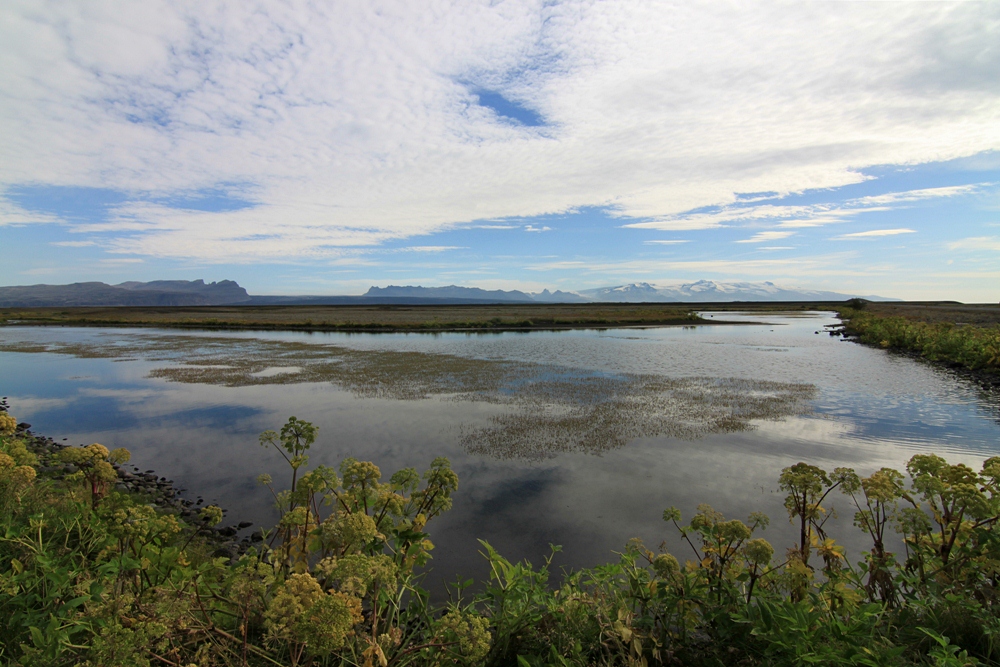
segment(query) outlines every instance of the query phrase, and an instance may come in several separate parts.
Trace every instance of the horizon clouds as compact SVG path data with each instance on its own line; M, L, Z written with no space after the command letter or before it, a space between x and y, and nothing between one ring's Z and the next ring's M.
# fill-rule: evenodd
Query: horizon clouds
M236 279L262 293L352 291L381 281L573 289L636 281L771 279L838 291L838 285L892 296L996 301L1000 294L1000 5L992 3L700 3L657 2L347 3L324 7L305 2L219 5L173 2L69 4L35 0L10 3L1 26L0 239L20 251L0 273L3 284L22 284L38 277L104 280L215 276Z

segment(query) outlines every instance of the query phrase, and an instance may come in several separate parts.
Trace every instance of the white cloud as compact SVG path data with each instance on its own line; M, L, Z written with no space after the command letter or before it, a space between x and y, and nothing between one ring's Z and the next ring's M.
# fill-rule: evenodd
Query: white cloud
M736 241L738 243L758 243L778 240L792 236L796 232L786 231L762 231L764 232L759 232L750 238Z
M862 206L892 204L918 201L935 198L960 196L972 194L991 184L987 183L956 186L951 186L913 190L866 197L855 199L852 203Z
M948 249L953 250L988 251L1000 251L1000 237L969 237L948 244Z
M412 252L435 253L444 252L452 250L463 249L461 246L412 246L400 248L399 251L406 252Z
M812 228L841 223L862 213L882 212L891 210L902 204L935 198L952 197L976 193L993 184L989 183L974 184L933 188L896 192L853 199L840 203L828 203L805 205L762 204L749 206L742 200L722 207L712 212L688 212L647 221L625 224L626 228L669 230L695 230L759 224L775 224L781 228L789 229Z
M841 235L834 238L844 240L883 237L904 234L915 233L915 230L904 228L897 228L893 229L880 229L861 232L851 233Z
M644 245L671 245L689 243L689 240L648 240L643 242Z
M710 229L738 219L721 215L680 215L700 207L730 204L738 192L795 192L860 182L864 166L945 160L1000 148L996 126L998 54L995 31L1000 9L996 3L862 3L845 12L836 3L728 4L625 0L603 3L549 3L533 0L428 7L421 3L285 3L216 5L155 0L139 3L11 0L0 25L0 187L23 184L89 186L165 195L225 185L258 207L234 212L177 211L151 205L123 207L109 226L111 248L144 255L217 261L335 257L342 247L371 245L469 223L606 206L653 229ZM532 129L498 121L461 82L494 88L541 114L549 125ZM778 219L788 228L835 221L841 214L785 210ZM9 208L0 209L0 225L47 219Z
M57 216L39 213L27 210L0 195L0 227L14 225L19 225L39 223L58 223L63 222ZM0 182L0 186L4 185Z
M53 242L50 244L54 246L65 247L86 247L95 246L97 242L91 241L62 241L60 242Z
M536 227L530 224L524 226L524 231L537 233L549 231L553 228L546 226Z

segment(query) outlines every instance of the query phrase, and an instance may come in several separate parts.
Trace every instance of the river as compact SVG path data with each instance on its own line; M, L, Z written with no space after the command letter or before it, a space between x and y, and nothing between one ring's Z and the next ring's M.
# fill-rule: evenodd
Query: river
M745 518L752 510L767 512L773 522L764 534L781 554L794 540L776 483L781 468L802 460L828 469L848 465L864 475L884 465L901 469L914 453L931 452L978 467L985 457L1000 454L1000 413L997 398L944 368L829 336L824 327L838 323L832 313L715 313L705 318L741 322L736 325L490 333L378 334L195 331L12 326L0 328L0 393L8 395L12 413L38 432L75 445L93 442L131 449L134 464L172 479L191 497L228 508L227 521L270 525L275 518L268 493L254 482L262 471L285 480L281 457L256 443L260 431L279 428L291 414L320 426L310 464L337 465L346 455L376 462L386 477L401 467L425 468L435 456L448 456L461 480L452 510L428 525L436 547L427 584L434 589L458 576L483 578L486 570L477 539L485 539L510 559L540 562L551 544L563 545L555 566L578 567L607 562L634 536L654 547L663 540L681 558L688 556L661 515L665 507L677 506L688 519L699 503L709 503L729 518ZM845 498L835 493L831 503L841 514L832 534L856 551L864 544Z

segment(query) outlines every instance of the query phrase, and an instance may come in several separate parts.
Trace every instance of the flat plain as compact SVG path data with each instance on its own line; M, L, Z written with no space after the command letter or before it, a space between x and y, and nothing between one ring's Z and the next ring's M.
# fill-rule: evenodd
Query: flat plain
M288 329L362 331L442 331L472 329L560 329L564 328L712 324L698 317L698 310L754 311L835 309L843 303L722 304L660 303L625 304L621 303L580 304L414 305L242 306L148 307L0 308L0 323L27 325L128 326L236 329Z
M725 320L700 318L697 313L702 311L757 312L787 312L817 310L837 311L849 304L845 302L732 302L728 303L644 303L384 305L225 306L0 308L0 324L83 326L109 326L228 329L346 331L412 331L515 330L708 324L723 324ZM870 302L867 307L881 316L901 316L924 322L948 322L986 326L1000 324L1000 304L963 304L956 302Z

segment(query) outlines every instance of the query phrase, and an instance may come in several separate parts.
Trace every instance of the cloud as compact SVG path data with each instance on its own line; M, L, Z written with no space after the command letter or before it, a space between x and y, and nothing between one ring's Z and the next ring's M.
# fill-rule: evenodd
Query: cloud
M904 228L897 228L893 229L882 229L844 234L834 238L843 240L871 238L899 235L902 234L915 233L915 230Z
M524 226L524 232L532 232L537 233L549 231L553 229L548 226L535 227L534 225L529 224Z
M794 235L796 232L786 231L762 231L764 232L759 232L750 238L736 241L738 243L758 243L779 240Z
M643 242L644 245L669 245L689 243L689 240L648 240Z
M50 214L27 210L4 197L0 194L0 227L14 225L37 224L46 224L61 223L62 219L58 216ZM4 185L0 182L0 186Z
M986 251L1000 251L1000 237L969 237L948 244L948 249L953 250Z
M912 202L935 198L962 196L976 193L984 187L994 185L991 183L976 184L920 189L865 197L853 200L852 203L863 206L891 204Z
M463 246L433 246L429 245L427 246L411 246L397 249L402 252L412 252L435 253L443 252L453 250L463 249Z
M52 242L50 245L62 247L73 247L77 248L82 247L87 247L96 245L96 242L92 241L62 241L60 242Z
M222 7L155 0L130 5L39 0L5 6L1 32L0 187L35 184L115 189L130 197L103 226L112 249L156 257L242 262L337 256L342 248L373 245L473 223L609 207L626 222L663 230L707 229L750 219L784 221L785 227L825 224L845 217L836 211L773 211L778 217L732 218L746 213L684 213L737 202L737 193L788 193L860 183L865 166L938 162L1000 148L995 112L1000 99L995 28L1000 9L995 3L863 3L845 14L837 5L806 3L796 5L618 2L552 3L535 0L460 4L438 13L400 0L374 8L368 3L239 3ZM195 211L191 194L219 188L248 206L241 210ZM11 209L8 201L0 211L0 224L61 221L56 215Z
M994 184L990 183L978 183L959 186L951 186L895 192L834 202L810 205L790 205L770 204L746 205L760 200L754 197L748 200L740 199L734 203L710 212L688 212L648 221L626 224L625 228L668 230L708 229L758 223L776 223L778 227L789 229L810 228L841 223L862 213L880 212L887 211L912 202L974 194Z
M31 276L42 275L40 276L49 275L54 275L59 274L65 270L65 267L36 267L24 270L19 272L22 275Z
M650 229L669 231L710 229L725 227L774 225L782 229L802 229L842 223L862 213L883 212L917 201L974 194L994 184L990 183L974 184L902 191L835 202L807 205L755 204L760 198L737 198L736 202L709 212L700 211L688 212L649 221L626 224L625 228ZM768 232L771 236L756 236L739 243L753 243L788 237L790 233L779 236L782 232ZM839 238L852 238L856 235L846 235Z

